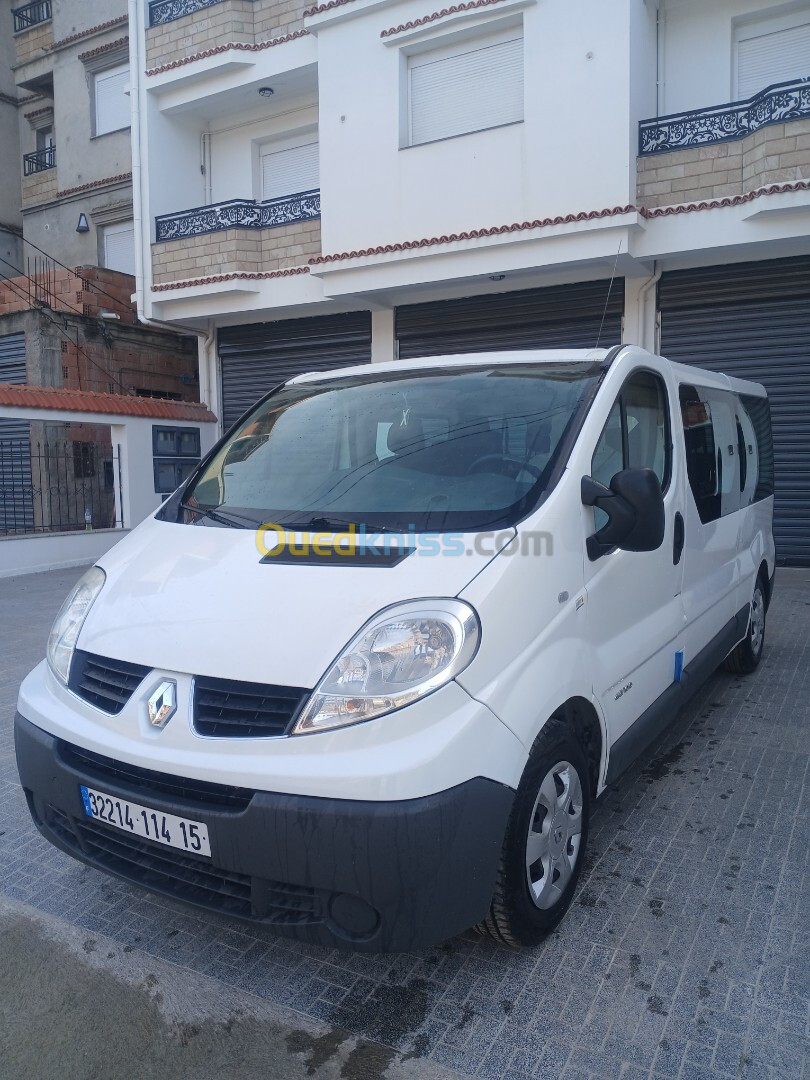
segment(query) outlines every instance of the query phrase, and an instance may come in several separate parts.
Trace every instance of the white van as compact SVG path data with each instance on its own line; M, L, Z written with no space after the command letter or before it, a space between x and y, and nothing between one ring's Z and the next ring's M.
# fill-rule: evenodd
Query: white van
M21 685L15 743L20 776L36 825L55 845L84 862L163 894L330 946L389 951L428 946L477 924L505 943L531 945L558 922L570 904L583 863L592 801L660 734L683 703L721 662L735 672L751 672L760 660L775 563L772 534L773 458L767 397L761 386L666 361L629 345L608 350L477 354L351 368L296 377L271 392L226 435L181 489L82 578L57 616L44 660Z

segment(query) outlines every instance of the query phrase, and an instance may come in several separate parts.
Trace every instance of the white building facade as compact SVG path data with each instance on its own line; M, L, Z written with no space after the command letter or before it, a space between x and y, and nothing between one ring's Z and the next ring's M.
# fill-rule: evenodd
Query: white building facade
M226 427L266 391L296 371L446 352L637 343L677 359L763 381L771 392L777 457L777 539L780 562L810 566L810 4L739 0L610 0L467 0L442 9L428 0L331 0L306 10L295 0L129 0L138 307L143 317L195 327L201 335L201 393Z

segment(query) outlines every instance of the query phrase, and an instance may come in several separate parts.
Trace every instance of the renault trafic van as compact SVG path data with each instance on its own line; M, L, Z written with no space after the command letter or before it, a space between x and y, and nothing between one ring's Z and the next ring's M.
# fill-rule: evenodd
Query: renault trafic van
M583 863L592 803L658 735L717 665L748 673L759 664L774 573L773 462L768 402L762 387L623 347L607 350L476 354L350 368L295 377L268 394L224 437L181 488L82 577L56 617L44 660L22 683L16 720L16 752L22 784L36 825L58 848L93 866L159 893L325 945L389 951L425 947L477 925L507 944L533 944L558 923L570 904Z

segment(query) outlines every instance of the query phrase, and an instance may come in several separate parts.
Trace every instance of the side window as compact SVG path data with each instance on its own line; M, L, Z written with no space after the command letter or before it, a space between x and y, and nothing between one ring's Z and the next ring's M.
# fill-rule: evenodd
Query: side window
M751 501L758 501L774 495L774 461L769 404L767 398L741 395L739 415L744 435L747 431L746 420L748 421L753 437L753 453L749 442L747 445L748 453L748 473L746 488L753 491ZM750 475L752 471L752 461L754 476Z
M670 442L669 438L666 391L660 379L651 373L638 372L627 381L612 409L594 452L591 465L591 476L607 486L615 474L625 468L650 468L656 473L663 489L667 486L670 476ZM594 520L597 531L607 522L607 515L597 507L594 511Z
M717 481L717 461L710 406L708 402L701 399L694 387L680 386L680 401L685 443L688 479L701 521L706 524L720 517L720 502Z
M750 491L758 471L757 457L753 452L754 440L752 426L746 416L741 419L741 411L735 395L723 391L684 385L680 389L680 400L685 442L688 478L701 522L706 524L733 513L751 501Z

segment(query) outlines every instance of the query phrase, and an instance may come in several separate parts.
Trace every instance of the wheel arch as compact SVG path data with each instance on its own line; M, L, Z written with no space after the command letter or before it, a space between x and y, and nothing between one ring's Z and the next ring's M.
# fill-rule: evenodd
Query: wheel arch
M763 558L758 570L758 578L762 579L765 598L765 606L766 610L769 608L771 599L771 579L769 573L767 562Z
M595 707L592 701L580 696L570 698L554 711L551 719L564 724L572 730L583 751L588 765L590 794L593 799L599 792L605 762L607 743L604 720Z

